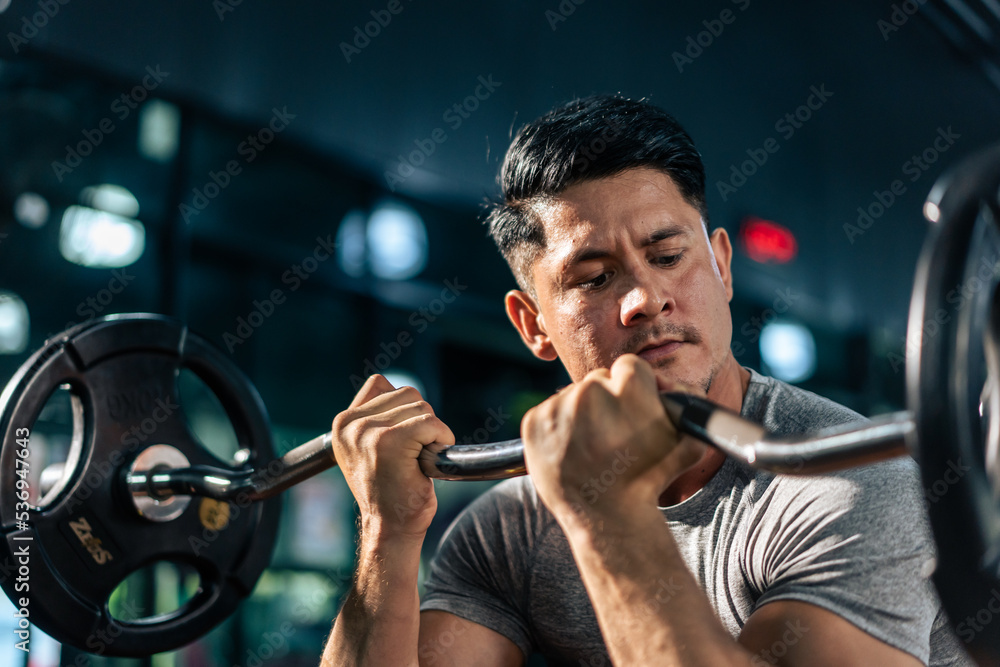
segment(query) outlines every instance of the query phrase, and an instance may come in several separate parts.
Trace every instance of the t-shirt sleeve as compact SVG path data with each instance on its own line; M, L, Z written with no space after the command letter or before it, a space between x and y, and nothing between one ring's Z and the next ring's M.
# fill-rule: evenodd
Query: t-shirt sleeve
M928 662L931 629L940 604L929 578L934 566L934 547L925 511L917 466L911 459L902 458L819 477L777 476L755 503L754 518L747 527L745 572L753 588L762 592L754 608L778 600L796 600L811 603L835 613L876 638Z
M446 611L496 631L513 641L527 657L533 651L527 616L527 587L524 579L532 552L535 517L525 478L506 481L493 487L474 501L459 515L446 532L431 564L420 609Z

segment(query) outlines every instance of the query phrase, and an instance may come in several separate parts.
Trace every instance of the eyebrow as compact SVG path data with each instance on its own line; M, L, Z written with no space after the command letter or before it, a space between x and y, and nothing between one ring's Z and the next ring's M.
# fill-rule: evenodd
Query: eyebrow
M640 247L645 248L667 239L690 234L689 230L685 227L680 225L670 225L655 230L640 243ZM610 256L611 252L604 248L582 247L570 255L563 267L568 268L572 267L580 263Z

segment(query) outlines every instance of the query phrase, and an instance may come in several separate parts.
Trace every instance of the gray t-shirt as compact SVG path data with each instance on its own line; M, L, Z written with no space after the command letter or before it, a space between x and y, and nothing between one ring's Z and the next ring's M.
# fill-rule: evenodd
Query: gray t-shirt
M683 502L662 510L687 565L708 598L723 625L734 638L757 607L778 599L808 602L834 612L876 638L934 665L972 665L949 627L929 578L934 566L934 549L915 462L906 457L821 476L789 476L758 472L729 458L705 487ZM507 636L527 655L541 653L550 665L610 665L593 609L563 532L538 497L529 477L499 483L471 504L450 527L431 566L421 610L445 610ZM741 414L777 435L794 435L864 418L829 400L752 371ZM673 582L661 581L656 600L669 605Z

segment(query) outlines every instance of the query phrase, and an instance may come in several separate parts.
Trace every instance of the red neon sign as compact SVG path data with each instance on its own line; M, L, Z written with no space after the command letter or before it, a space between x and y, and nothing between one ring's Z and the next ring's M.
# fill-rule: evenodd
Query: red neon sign
M743 221L740 231L740 238L744 250L751 259L760 263L771 263L784 264L790 262L796 257L798 248L796 239L791 231L785 227L774 222L754 216L748 216Z

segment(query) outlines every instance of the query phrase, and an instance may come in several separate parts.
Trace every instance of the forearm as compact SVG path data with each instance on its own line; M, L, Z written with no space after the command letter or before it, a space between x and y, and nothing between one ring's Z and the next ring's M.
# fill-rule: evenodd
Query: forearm
M422 538L385 537L373 529L366 532L363 528L357 568L353 584L337 617L323 655L322 667L373 665L394 665L414 667L418 664L419 611L418 574Z
M687 568L661 513L654 506L631 513L622 512L615 516L575 515L562 521L613 662L618 665L647 664L697 666L750 665L752 655L732 638L718 620L708 600Z

